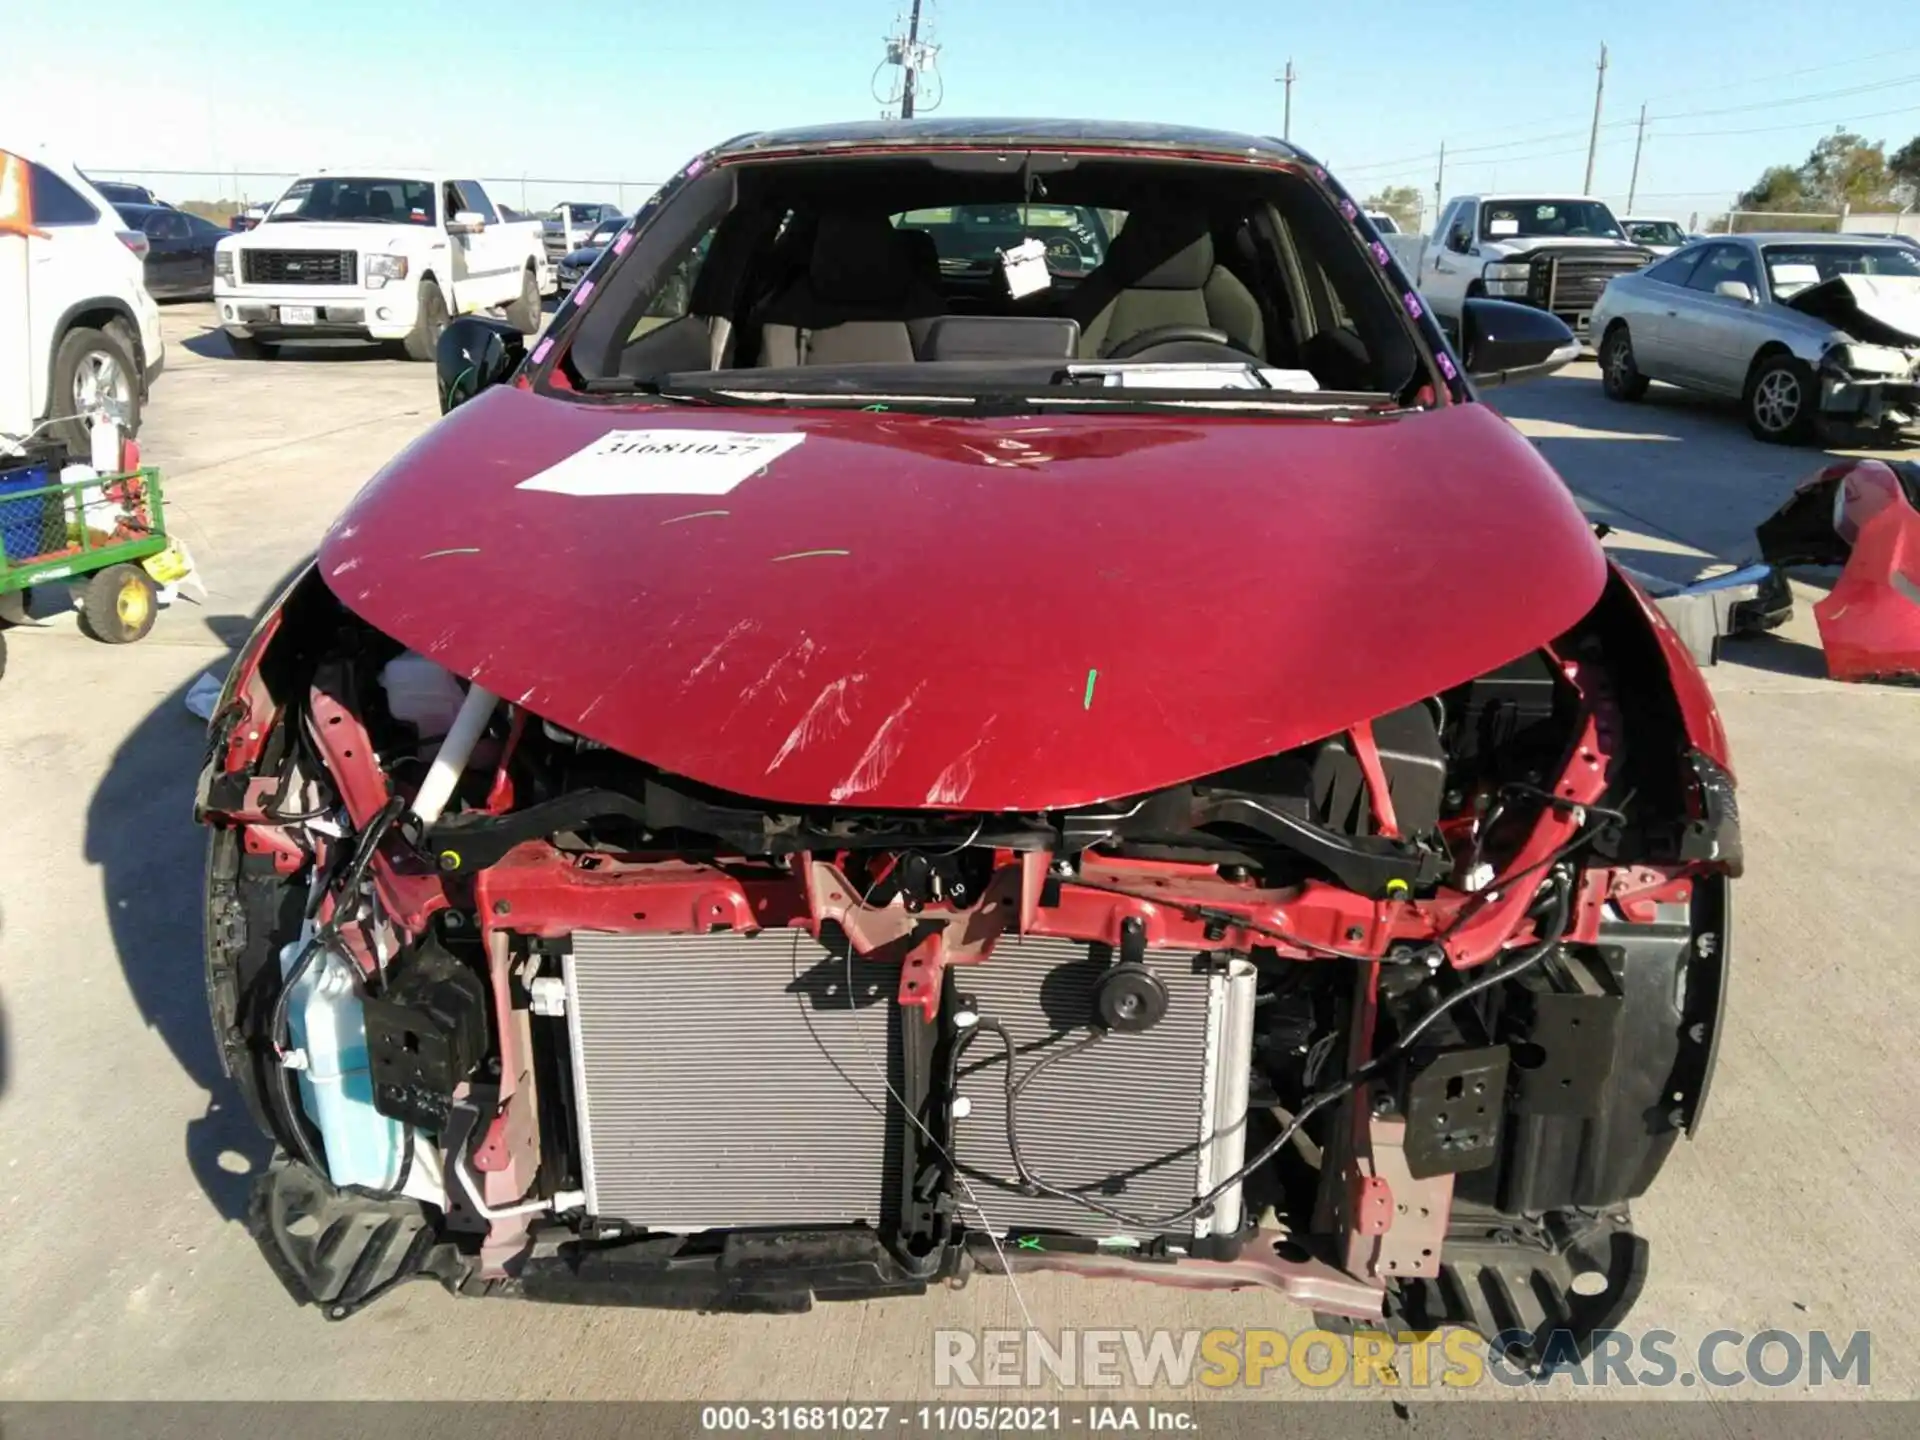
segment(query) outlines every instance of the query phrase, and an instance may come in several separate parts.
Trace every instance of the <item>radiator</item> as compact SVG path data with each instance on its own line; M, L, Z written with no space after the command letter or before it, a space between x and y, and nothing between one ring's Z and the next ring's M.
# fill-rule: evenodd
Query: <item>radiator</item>
M1204 967L1200 956L1149 954L1146 963L1167 985L1171 999L1164 1018L1147 1032L1111 1035L1040 1074L1020 1096L1018 1115L1023 1160L1041 1178L1061 1188L1097 1187L1094 1198L1131 1214L1155 1216L1179 1210L1239 1168L1244 1154L1255 974L1248 962L1235 960L1225 973ZM1003 1046L992 1034L977 1031L963 1053L956 1090L966 1114L954 1122L953 1159L973 1190L956 1185L956 1198L974 1221L996 1231L1051 1231L1140 1241L1161 1234L1202 1236L1238 1230L1242 1197L1237 1186L1219 1198L1214 1215L1155 1227L1128 1226L1069 1200L1021 1195L1006 1136ZM1020 1051L1019 1069L1088 1034L1093 983L1111 961L1076 941L1007 936L984 963L955 971L950 982L1008 1030Z
M898 1086L893 999L899 966L852 960L853 1004L849 1004L847 958L801 931L768 931L752 937L735 934L641 936L578 932L564 966L584 1183L591 1215L669 1231L765 1226L782 1227L881 1221L896 1151L888 1129L887 1080Z

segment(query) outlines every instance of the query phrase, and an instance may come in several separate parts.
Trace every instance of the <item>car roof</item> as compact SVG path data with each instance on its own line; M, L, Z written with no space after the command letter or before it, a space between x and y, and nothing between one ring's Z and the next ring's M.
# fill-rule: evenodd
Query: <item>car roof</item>
M1034 144L1083 146L1097 149L1192 151L1240 157L1255 153L1281 159L1305 159L1304 152L1276 138L1203 128L1145 122L1028 118L925 118L907 120L857 121L750 132L726 141L716 149L721 156L746 155L757 151L854 149L875 146L923 147Z
M357 167L299 172L290 183L321 180L390 180L434 184L456 177L432 174L412 169L393 169L377 167Z
M1464 199L1475 199L1483 203L1495 203L1521 201L1535 201L1551 203L1603 203L1597 196L1535 191L1512 191L1460 197Z
M1771 232L1742 232L1732 235L1720 234L1701 237L1707 240L1735 240L1761 244L1777 243L1815 246L1890 243L1894 237L1871 234L1841 234L1821 232L1775 231Z

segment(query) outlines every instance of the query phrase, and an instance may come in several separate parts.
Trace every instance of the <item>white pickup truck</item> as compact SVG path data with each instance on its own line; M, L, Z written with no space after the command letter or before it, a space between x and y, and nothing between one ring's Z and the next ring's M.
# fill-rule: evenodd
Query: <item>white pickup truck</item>
M1456 334L1463 300L1476 296L1513 300L1553 312L1584 340L1593 307L1610 278L1645 266L1653 256L1646 247L1633 244L1605 203L1590 196L1465 195L1448 201L1431 236L1386 238L1443 328Z
M296 179L256 228L220 240L215 256L214 300L234 354L246 358L271 356L281 341L341 337L399 342L411 359L429 361L450 317L498 307L526 334L539 329L542 298L557 289L538 220L507 221L477 181L416 173L322 174Z

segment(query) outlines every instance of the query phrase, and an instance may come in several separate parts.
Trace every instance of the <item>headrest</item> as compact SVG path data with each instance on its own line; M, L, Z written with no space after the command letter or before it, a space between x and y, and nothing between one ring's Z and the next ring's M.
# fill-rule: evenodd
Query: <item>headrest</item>
M913 256L899 233L886 218L876 215L826 215L821 217L813 246L809 271L812 289L819 299L838 303L869 306L903 300L914 287Z
M1130 288L1157 290L1198 290L1205 286L1215 267L1214 249L1211 236L1203 233L1159 263L1132 284Z
M375 190L369 194L369 214L378 217L391 216L394 212L394 204L392 194L385 190Z
M896 231L912 262L912 268L917 278L923 283L940 286L942 278L937 245L932 235L924 229L902 228Z

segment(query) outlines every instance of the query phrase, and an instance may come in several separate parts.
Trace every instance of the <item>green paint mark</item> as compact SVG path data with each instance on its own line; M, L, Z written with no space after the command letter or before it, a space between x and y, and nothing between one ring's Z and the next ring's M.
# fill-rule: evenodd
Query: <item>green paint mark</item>
M884 403L875 403L861 407L862 411L868 413L881 413L890 411L890 406Z
M1042 1251L1043 1247L1040 1238L1036 1236L1023 1236L1016 1239L1016 1247L1021 1250Z
M1090 709L1094 694L1098 673L1097 669L1089 669L1087 676L1083 704L1083 710Z
M803 558L826 557L845 557L850 556L851 551L843 549L815 549L773 557L771 563L779 563L784 561Z

